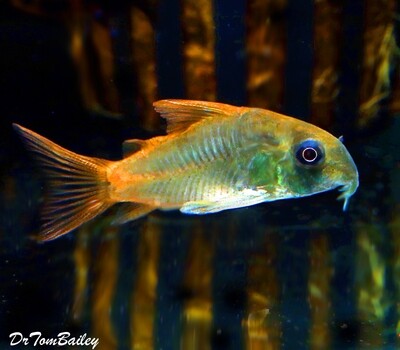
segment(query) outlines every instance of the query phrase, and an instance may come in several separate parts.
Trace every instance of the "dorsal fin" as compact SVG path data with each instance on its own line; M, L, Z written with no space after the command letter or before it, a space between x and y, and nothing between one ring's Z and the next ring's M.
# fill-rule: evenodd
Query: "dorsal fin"
M167 120L167 134L178 132L182 132L191 125L209 117L227 117L241 112L241 107L232 106L227 104L212 102L189 100L162 100L152 103L156 110L164 118Z

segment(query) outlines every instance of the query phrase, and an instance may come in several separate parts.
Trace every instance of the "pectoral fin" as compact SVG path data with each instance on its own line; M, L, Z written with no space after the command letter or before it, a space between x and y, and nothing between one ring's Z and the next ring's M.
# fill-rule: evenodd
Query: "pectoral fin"
M187 214L194 214L198 215L207 214L219 211L224 209L215 210L216 208L216 204L215 202L203 201L192 201L184 204L180 209L181 212Z
M112 224L118 225L126 223L140 218L148 214L157 208L151 206L135 203L123 203L117 212L116 216L112 222Z
M187 202L181 207L180 212L187 214L193 214L200 215L219 212L224 210L244 207L253 205L264 202L268 199L264 190L258 190L246 189L239 194L235 196L225 198L218 201L193 201Z

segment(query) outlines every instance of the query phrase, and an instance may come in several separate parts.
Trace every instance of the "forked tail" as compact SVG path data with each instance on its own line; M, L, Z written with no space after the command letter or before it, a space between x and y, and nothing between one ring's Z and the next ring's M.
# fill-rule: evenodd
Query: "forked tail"
M37 155L39 162L43 166L48 179L48 196L45 201L42 213L41 240L51 240L67 233L89 220L100 214L113 204L108 194L107 168L111 162L106 160L82 156L67 150L34 132L13 123L14 127L23 138L28 148Z

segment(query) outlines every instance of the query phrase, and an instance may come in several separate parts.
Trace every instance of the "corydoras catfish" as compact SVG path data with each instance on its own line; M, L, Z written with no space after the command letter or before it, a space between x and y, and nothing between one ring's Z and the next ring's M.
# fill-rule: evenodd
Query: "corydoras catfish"
M51 240L65 234L98 215L117 202L126 202L115 219L115 223L122 223L139 218L157 209L167 210L178 209L185 214L204 214L253 205L258 203L311 195L336 188L342 192L339 198L344 200L344 210L358 186L358 172L352 158L341 141L324 130L303 121L260 108L237 107L220 103L185 100L162 100L154 103L155 108L167 122L167 135L144 140L135 139L124 142L124 160L112 161L78 155L59 146L34 132L15 124L16 130L21 134L29 149L36 153L49 178L49 194L43 209L42 240Z

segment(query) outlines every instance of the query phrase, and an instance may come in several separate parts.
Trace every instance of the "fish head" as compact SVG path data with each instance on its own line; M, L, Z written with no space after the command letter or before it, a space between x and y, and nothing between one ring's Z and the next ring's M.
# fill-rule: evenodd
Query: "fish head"
M306 196L338 188L341 193L337 200L344 200L343 210L346 210L349 202L349 198L356 192L359 184L359 180L357 168L350 154L340 138L335 137L329 133L311 124L299 121L297 121L287 140L288 144L286 149L289 150L289 157L285 160L291 164L288 167L292 173L287 175L290 182L290 187L295 196Z
M244 154L250 154L251 159L248 166L249 184L263 191L268 201L298 197L303 197L338 188L341 193L338 199L344 201L343 210L347 209L349 199L356 191L359 184L357 168L351 156L343 143L343 137L337 138L328 132L312 124L274 112L260 109L251 108L245 110L240 119L240 132L246 145L243 149Z

